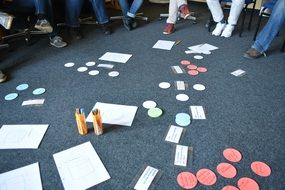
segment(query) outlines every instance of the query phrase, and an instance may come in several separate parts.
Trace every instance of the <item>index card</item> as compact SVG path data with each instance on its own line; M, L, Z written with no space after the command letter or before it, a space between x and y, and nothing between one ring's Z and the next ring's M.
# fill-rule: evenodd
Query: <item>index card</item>
M114 62L125 63L133 56L130 54L116 53L110 52L106 52L104 55L99 58L99 60L109 61Z
M178 127L178 126L171 125L168 132L166 137L165 140L166 141L172 142L174 143L178 143L182 134L183 130L183 128L182 127Z
M201 106L190 106L191 111L192 115L192 118L195 119L206 119L206 118L203 107Z
M246 72L244 70L240 69L237 70L233 72L231 72L231 74L237 77L243 76Z
M111 69L115 66L111 64L98 64L97 68L98 67L107 68L107 69Z
M92 114L92 110L99 109L101 113L102 118L102 122L106 124L114 124L118 125L131 126L137 110L138 108L137 106L133 106L114 104L97 102L89 114L86 120L88 122L93 122Z
M110 179L110 176L92 145L90 142L87 142L68 149L53 155L54 159L64 187L67 190L81 190L86 189Z
M171 66L172 69L174 73L179 74L183 74L184 72L181 68L180 66Z
M22 106L36 105L40 105L44 104L45 99L35 99L31 100L27 100L22 102Z
M185 166L186 168L187 164L188 148L188 146L178 145L176 145L176 149L175 156L174 165L183 166Z
M147 190L151 184L157 174L159 170L150 166L147 166L146 168L140 177L136 184L134 188L136 190Z
M186 85L184 81L176 81L176 84L177 90L186 90Z
M38 190L43 189L42 186L40 172L39 167L39 163L35 163L30 165L19 168L8 172L0 174L0 189L7 190L22 190L20 189Z
M151 48L166 50L171 50L173 46L175 43L175 41L160 40L158 40L154 46Z
M3 125L0 130L0 149L37 149L49 125L45 124L46 125Z

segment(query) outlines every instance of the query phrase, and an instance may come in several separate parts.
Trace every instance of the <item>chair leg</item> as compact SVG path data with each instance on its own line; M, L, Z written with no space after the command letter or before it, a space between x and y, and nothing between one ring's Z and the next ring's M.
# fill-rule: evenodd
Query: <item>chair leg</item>
M249 22L248 26L248 30L250 30L253 17L253 12L254 14L256 4L256 0L255 0L252 8Z
M284 52L285 50L285 40L284 40L281 50L281 52Z
M259 15L257 26L254 36L253 40L255 41L257 36L257 34L259 30L260 25L262 17L262 13L261 15Z
M247 11L247 4L244 9L243 7L243 12L242 19L241 23L242 21L241 26L241 27L239 35L239 37L241 37L243 32L244 24Z

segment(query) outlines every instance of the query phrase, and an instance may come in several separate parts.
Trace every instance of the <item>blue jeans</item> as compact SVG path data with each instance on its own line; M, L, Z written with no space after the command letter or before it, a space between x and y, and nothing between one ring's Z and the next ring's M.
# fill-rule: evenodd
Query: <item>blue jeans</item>
M285 20L285 0L275 0L273 1L277 1L274 7L273 8L271 15L267 23L262 30L258 35L256 39L256 40L252 46L252 48L254 48L260 52L263 53L268 49L270 44L275 37L282 26Z
M66 24L70 27L78 27L80 26L79 19L81 12L82 7L84 2L84 0L67 0L65 1L66 7ZM109 18L107 15L105 4L105 1L103 0L90 0L90 1L92 4L93 11L96 16L97 20L99 24L104 24L109 22Z
M119 3L122 10L124 16L128 16L134 18L137 12L141 6L143 2L143 0L133 0L132 4L130 6L128 0L119 0Z

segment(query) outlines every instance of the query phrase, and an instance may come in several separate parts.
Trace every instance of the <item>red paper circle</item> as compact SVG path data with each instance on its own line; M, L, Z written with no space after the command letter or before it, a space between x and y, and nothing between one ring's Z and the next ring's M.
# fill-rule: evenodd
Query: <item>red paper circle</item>
M232 162L239 162L242 158L242 157L241 153L237 150L233 148L228 148L224 150L223 153L224 157L228 160Z
M200 73L196 70L190 70L189 69L188 74L194 76L199 74Z
M190 65L192 63L190 61L186 60L181 60L180 64L181 63L183 65Z
M181 172L177 177L177 183L184 189L193 189L197 184L197 179L195 175L189 172Z
M198 71L203 73L206 72L207 72L207 68L203 67L198 67L197 69Z
M244 177L238 180L238 186L240 190L259 190L259 186L256 181L252 179L247 177Z
M222 190L239 190L237 187L229 185L228 185L224 187L223 186Z
M209 186L210 186L216 183L217 179L217 178L214 172L208 169L200 169L196 174L196 176L199 182L204 185Z
M267 177L271 174L271 170L269 166L266 163L258 161L256 161L252 163L251 166L252 171L256 174L263 177Z
M217 167L217 169L216 167L218 173L222 176L226 178L234 178L236 176L237 172L236 168L231 164L227 163L220 163Z
M193 64L187 66L187 68L191 70L196 70L198 67L195 65L191 65Z

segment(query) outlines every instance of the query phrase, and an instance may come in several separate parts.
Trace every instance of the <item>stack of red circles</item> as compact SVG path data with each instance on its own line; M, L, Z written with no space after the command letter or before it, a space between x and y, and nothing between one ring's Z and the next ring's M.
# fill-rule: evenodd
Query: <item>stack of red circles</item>
M181 63L183 65L187 65L188 73L189 75L194 76L198 75L199 73L203 73L207 72L207 68L203 67L199 67L193 64L190 64L192 63L188 60L181 60L180 64Z

